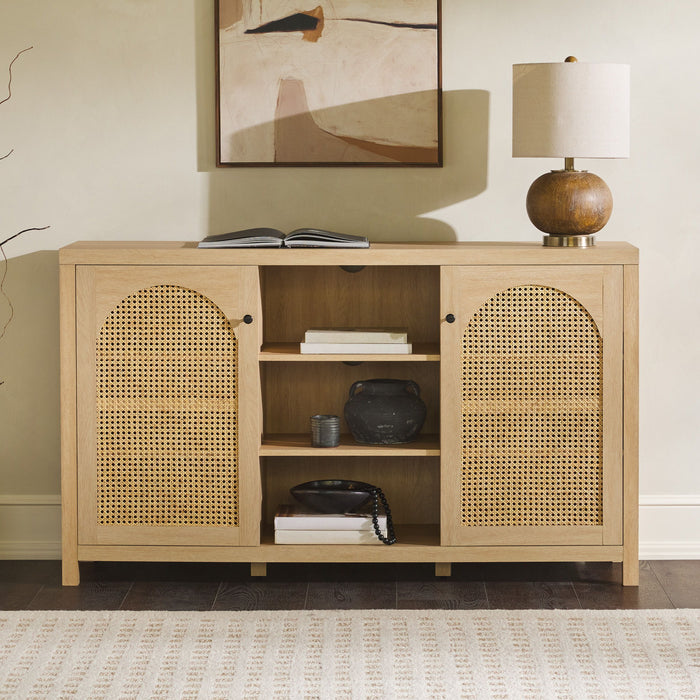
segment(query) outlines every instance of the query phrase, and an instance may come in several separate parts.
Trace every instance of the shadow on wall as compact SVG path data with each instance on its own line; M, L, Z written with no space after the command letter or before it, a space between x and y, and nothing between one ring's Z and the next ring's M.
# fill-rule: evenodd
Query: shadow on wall
M443 167L383 166L375 164L371 167L266 167L244 166L215 168L213 148L210 156L199 160L208 164L209 232L214 233L259 226L271 226L287 231L304 225L364 235L375 241L454 240L458 237L452 228L443 222L423 216L429 213L474 197L485 190L487 185L489 93L480 89L443 92ZM256 140L287 128L298 132L298 117L288 117L276 125L268 123L240 132L233 137L239 141ZM200 147L211 147L210 139L200 139ZM338 144L340 150L348 144Z
M14 316L0 342L0 379L4 380L0 391L0 494L58 494L60 489L59 376L59 350L58 251L39 251L10 259L3 289L14 305ZM6 299L0 296L0 323L6 324L11 310Z

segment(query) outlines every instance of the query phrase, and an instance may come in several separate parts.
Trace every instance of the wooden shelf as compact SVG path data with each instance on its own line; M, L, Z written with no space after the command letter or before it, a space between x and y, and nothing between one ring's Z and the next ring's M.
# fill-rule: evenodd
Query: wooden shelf
M435 524L420 525L412 524L395 524L397 541L394 545L388 546L380 543L373 545L302 544L284 545L274 543L274 529L271 525L263 526L261 534L261 546L282 550L286 549L299 555L298 561L313 560L318 557L318 548L332 548L334 556L341 556L369 550L380 554L380 561L391 549L391 554L397 555L402 551L425 547L438 547L440 543L440 533L439 526ZM372 557L365 560L371 561ZM401 560L400 554L397 560Z
M264 343L258 356L260 361L277 362L287 362L291 361L300 362L367 362L371 361L394 362L402 362L429 361L436 362L440 360L439 343L417 343L413 345L414 353L408 354L302 354L298 343Z
M260 449L259 456L311 456L315 457L346 456L408 456L415 457L440 455L439 435L419 435L417 440L406 444L381 446L363 445L355 442L351 435L342 435L339 446L331 448L319 448L311 446L310 435L306 434L272 434L263 437Z

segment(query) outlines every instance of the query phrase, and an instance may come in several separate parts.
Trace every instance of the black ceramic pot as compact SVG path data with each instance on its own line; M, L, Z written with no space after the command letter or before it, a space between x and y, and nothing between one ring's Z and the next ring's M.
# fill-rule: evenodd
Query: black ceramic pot
M351 387L344 411L345 419L353 437L358 443L376 445L385 445L406 443L415 439L423 425L426 414L425 404L420 398L420 388L413 380L383 379L372 379L355 382Z

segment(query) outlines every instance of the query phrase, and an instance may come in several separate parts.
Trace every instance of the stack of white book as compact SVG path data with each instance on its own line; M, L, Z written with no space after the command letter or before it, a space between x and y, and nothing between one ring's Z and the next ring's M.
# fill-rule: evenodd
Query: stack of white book
M281 505L278 509L274 522L275 526L275 544L356 544L377 545L382 544L375 532L371 515L358 513L346 514L333 514L311 513L296 505ZM383 535L387 537L387 515L378 515L378 525Z
M317 328L306 331L304 341L300 343L300 352L311 354L412 354L412 344L408 342L407 330L402 328Z

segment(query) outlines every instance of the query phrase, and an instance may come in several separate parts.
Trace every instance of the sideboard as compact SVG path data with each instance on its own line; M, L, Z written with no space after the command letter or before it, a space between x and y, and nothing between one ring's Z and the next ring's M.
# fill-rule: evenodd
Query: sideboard
M600 243L588 249L545 248L535 243L373 243L369 249L198 249L196 243L154 242L77 242L60 250L63 584L79 584L79 561L159 561L250 562L252 575L264 575L269 562L432 562L437 575L450 575L452 562L622 561L622 584L638 584L638 249L626 243ZM274 544L272 525L277 505L290 501L289 488L304 481L326 479L355 479L380 486L391 504L398 542L390 546ZM418 384L428 412L419 439L408 444L381 446L358 445L344 428L339 447L322 449L310 446L309 417L318 413L341 415L353 382L372 378L411 379ZM298 344L312 327L406 327L414 350L407 355L301 355Z

